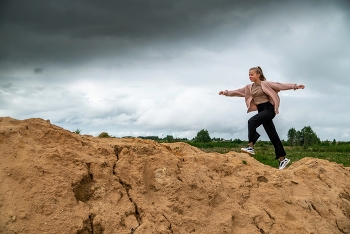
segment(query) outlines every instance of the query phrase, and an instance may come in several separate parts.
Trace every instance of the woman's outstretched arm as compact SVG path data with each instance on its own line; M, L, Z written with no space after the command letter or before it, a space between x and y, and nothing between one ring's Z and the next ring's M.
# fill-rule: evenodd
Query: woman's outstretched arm
M232 96L241 97L245 97L245 88L246 87L235 90L227 91L229 90L221 91L219 93L219 95Z

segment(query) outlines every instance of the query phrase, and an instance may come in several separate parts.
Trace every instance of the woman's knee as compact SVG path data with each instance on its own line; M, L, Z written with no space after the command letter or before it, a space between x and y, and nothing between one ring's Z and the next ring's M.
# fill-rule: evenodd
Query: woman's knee
M248 121L248 126L251 125L255 125L255 120L252 118L251 117Z

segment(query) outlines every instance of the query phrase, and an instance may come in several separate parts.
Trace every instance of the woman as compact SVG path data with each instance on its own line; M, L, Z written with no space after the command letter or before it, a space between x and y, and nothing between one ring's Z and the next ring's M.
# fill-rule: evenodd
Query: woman
M280 101L278 94L279 91L293 89L303 89L306 87L301 84L299 85L291 83L279 83L266 81L262 69L259 67L254 67L249 70L249 77L252 84L249 84L242 88L230 91L227 90L219 92L219 95L245 97L245 101L248 108L247 112L256 111L259 112L248 120L248 137L249 143L247 147L240 150L253 156L255 154L254 149L254 145L260 136L260 134L255 130L262 124L266 132L275 149L276 159L279 159L279 169L284 169L291 159L285 158L286 154L284 148L275 128L274 124L272 120L278 112Z

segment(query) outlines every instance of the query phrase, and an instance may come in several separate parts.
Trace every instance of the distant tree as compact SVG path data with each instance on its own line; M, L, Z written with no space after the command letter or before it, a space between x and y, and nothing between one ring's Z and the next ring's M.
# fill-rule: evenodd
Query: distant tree
M225 140L222 138L217 138L213 137L212 140L213 141L220 142Z
M332 145L336 145L336 141L335 138L332 142Z
M310 126L306 126L308 127L304 127L301 131L303 132L304 138L304 146L309 146L313 145L318 144L320 143L320 139L317 137L316 133L312 130Z
M291 128L288 132L288 141L289 145L294 146L292 145L308 146L318 144L320 143L320 140L310 126L306 126L308 127L305 127L299 131L297 131L293 128Z
M243 141L239 139L235 139L234 138L233 143L241 144Z
M78 128L75 130L74 131L75 133L80 134L82 130Z
M197 135L194 139L195 142L202 142L206 143L207 142L211 142L211 139L208 131L204 129L200 130L197 134Z
M138 138L144 139L148 139L156 141L159 141L159 137L157 136L138 136Z
M287 141L290 146L294 146L296 143L296 134L297 130L296 132L295 128L291 128L291 130L290 128L287 135L288 139Z
M174 137L171 135L167 135L165 139L167 143L168 142L170 143L174 142Z

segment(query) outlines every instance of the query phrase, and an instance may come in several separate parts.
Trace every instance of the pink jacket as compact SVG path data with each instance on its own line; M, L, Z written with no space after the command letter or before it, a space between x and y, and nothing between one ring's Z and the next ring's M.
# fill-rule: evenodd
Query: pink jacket
M282 83L266 81L261 81L261 85L264 92L268 95L269 101L273 104L275 109L275 113L278 114L279 112L278 110L280 102L280 99L278 95L278 92L282 90L286 90L295 89L296 84L290 83ZM245 97L245 101L248 108L247 113L252 111L256 111L257 109L257 105L253 102L253 98L251 92L252 87L253 83L249 84L242 88L235 90L227 91L227 89L224 93L224 95L228 96Z

